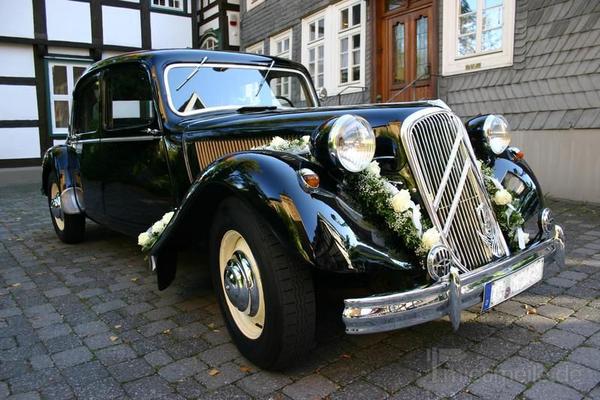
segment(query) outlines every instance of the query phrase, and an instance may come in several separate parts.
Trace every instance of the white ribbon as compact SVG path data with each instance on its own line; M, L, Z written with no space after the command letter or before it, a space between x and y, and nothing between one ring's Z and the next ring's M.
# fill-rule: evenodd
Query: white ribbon
M516 231L517 241L518 239L518 245L521 250L525 248L526 245L529 241L529 234L524 232L522 228L518 227Z
M422 237L422 231L421 216L420 205L416 205L413 203L411 209L412 207L412 222L418 233L418 237Z

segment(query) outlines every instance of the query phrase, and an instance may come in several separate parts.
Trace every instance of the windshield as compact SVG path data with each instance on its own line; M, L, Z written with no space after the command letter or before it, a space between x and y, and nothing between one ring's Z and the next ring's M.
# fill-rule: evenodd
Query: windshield
M237 108L246 107L270 107L285 108L308 107L315 106L313 95L306 79L301 73L291 70L258 66L228 66L199 63L195 64L176 64L168 67L166 73L167 91L171 108L180 115L191 115L210 108L227 107Z

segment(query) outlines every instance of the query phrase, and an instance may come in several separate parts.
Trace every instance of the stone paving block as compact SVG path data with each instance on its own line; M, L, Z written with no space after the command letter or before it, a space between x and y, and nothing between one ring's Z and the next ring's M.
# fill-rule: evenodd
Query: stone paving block
M574 313L574 310L567 308L551 304L545 304L537 308L537 312L538 314L548 318L561 320L566 318Z
M206 365L197 357L191 357L189 358L181 359L165 366L158 370L158 374L167 381L172 382L178 381L194 375L199 372L205 369Z
M430 391L441 397L451 397L460 391L468 385L470 381L468 377L450 369L442 368L435 368L428 374L416 380L416 384L422 388Z
M60 400L64 400L74 398L74 393L70 386L65 383L60 383L53 385L47 386L40 389L40 397L46 400L53 400L51 399Z
M498 362L498 361L492 359L477 353L471 351L467 351L462 355L464 356L448 361L445 366L472 379L478 378L492 369Z
M570 354L568 358L569 360L589 367L600 371L600 350L596 348L590 347L583 347L583 346L576 349Z
M92 321L86 323L80 324L74 327L75 333L81 337L85 337L93 335L107 331L109 328L104 322L100 321Z
M171 321L167 320L162 320L160 321L156 321L140 327L139 330L141 334L147 337L155 335L163 332L168 329L172 329L177 326Z
M111 346L117 345L122 343L122 340L118 336L114 335L110 332L105 332L99 334L87 337L84 340L85 345L92 350L96 350Z
M32 356L29 361L31 365L31 367L35 370L40 370L53 367L55 365L54 364L51 358L46 354L39 354Z
M159 367L163 366L172 362L174 360L163 350L157 350L152 352L145 355L144 357L147 362L154 367Z
M49 368L42 370L36 371L20 375L9 380L8 382L12 393L18 393L34 391L44 386L48 386L62 382L63 378L57 368Z
M99 350L95 353L97 358L105 365L108 366L119 363L136 358L136 354L131 348L131 347L125 344L113 346Z
M75 348L56 353L52 357L53 361L59 368L63 368L72 366L84 363L92 359L93 357L92 353L84 346L80 346Z
M389 399L396 400L412 400L416 399L423 400L435 400L440 398L431 392L421 388L414 385L410 385L403 388L395 394Z
M119 309L126 306L126 303L121 300L114 300L98 304L92 307L92 310L97 313L100 314Z
M573 317L570 317L558 324L556 328L562 329L588 337L597 332L600 331L600 324L593 322L585 320L578 319Z
M599 348L600 348L600 332L591 336L585 343L586 345L593 346Z
M77 397L92 400L105 400L114 399L122 397L125 393L124 391L117 381L111 377L93 382L83 387L76 391Z
M483 399L498 400L506 400L515 398L518 395L527 387L524 385L500 375L488 373L479 378L467 388L469 392Z
M144 317L150 321L154 321L166 319L177 314L177 310L169 306L160 308L154 309L145 313L144 312Z
M238 365L232 362L228 362L215 368L218 372L216 375L212 367L195 375L195 379L206 387L207 389L212 390L227 385L229 385L239 380L247 375L246 373L242 371Z
M96 360L85 363L62 370L62 374L65 378L67 382L76 392L82 390L82 388L93 382L109 377L109 372L101 363Z
M522 326L536 331L542 333L554 327L558 323L555 320L538 315L534 314L530 314L523 317L516 321L516 325L517 324Z
M56 288L44 291L44 295L49 298L52 298L66 295L71 293L70 289L66 287L60 287Z
M341 385L345 385L363 376L364 376L372 370L373 366L359 359L352 359L340 358L340 359L320 369L320 373L332 381Z
M206 350L199 355L200 359L210 366L216 366L235 359L241 356L241 355L236 346L232 343L226 343Z
M229 386L224 386L215 390L205 392L198 397L198 400L242 400L251 399L251 397L240 389L233 385L227 385ZM273 400L277 400L277 397L273 397Z
M600 323L600 310L596 308L590 307L582 307L581 309L577 311L574 315L575 318L591 321L596 323Z
M13 395L7 398L10 400L37 400L41 399L40 394L37 392L29 392L25 393L21 393Z
M332 400L353 400L358 399L381 400L388 398L388 394L379 387L363 381L356 381L333 393L328 397Z
M567 386L546 380L542 380L537 382L530 388L524 394L527 399L538 400L580 400L583 396L573 389Z
M176 388L177 393L187 399L195 399L206 392L208 390L204 386L193 378L187 378L182 381L177 383Z
M559 363L548 372L548 376L555 381L572 387L582 392L587 392L593 389L600 381L600 372L581 365L566 361L564 361Z
M575 348L583 343L586 339L585 337L577 334L559 329L551 329L544 334L541 338L542 341L549 343L561 348L566 349L571 349Z
M135 381L127 383L123 386L128 395L133 399L146 400L166 398L172 394L173 390L166 381L157 375L152 375L154 376L145 377Z
M123 363L113 365L109 367L109 371L112 376L119 382L127 382L135 380L153 374L154 370L151 365L146 362L143 358L139 358L132 360L123 362Z
M503 360L507 358L518 351L521 346L517 344L503 339L498 337L490 337L477 344L473 346L471 350L497 360Z
M283 388L282 392L288 396L295 400L310 398L322 398L327 396L336 390L337 386L332 382L322 376L317 374L313 374L305 377Z
M37 334L40 339L45 341L46 340L65 335L69 334L72 330L68 324L60 323L61 324L56 324L44 327L37 330Z
M282 388L287 385L291 384L292 380L288 377L282 374L278 373L263 371L261 371L244 378L238 381L236 385L249 394L256 397L265 396ZM313 396L318 398L318 394ZM311 397L311 394L307 395Z
M403 367L401 363L395 363L380 368L367 375L365 379L370 382L382 387L389 392L395 392L404 386L405 386L419 378L421 374L413 370Z
M496 367L495 372L515 381L525 384L539 380L542 376L544 372L544 365L519 356L513 356Z
M83 342L74 334L72 333L70 334L52 338L44 341L44 343L50 354L52 354L71 349L81 346Z

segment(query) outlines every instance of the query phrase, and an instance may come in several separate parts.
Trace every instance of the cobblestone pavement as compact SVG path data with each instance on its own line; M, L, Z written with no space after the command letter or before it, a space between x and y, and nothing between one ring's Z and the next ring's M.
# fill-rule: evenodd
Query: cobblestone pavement
M243 358L229 339L204 270L188 261L172 287L160 293L134 240L89 223L86 243L73 246L61 244L53 232L44 201L35 186L0 188L0 398L96 398L100 399L121 398L244 398L303 399L308 398L425 399L442 397L507 399L517 397L537 399L600 399L600 208L561 202L552 204L568 236L568 269L561 271L547 265L543 282L489 313L464 312L460 329L454 334L446 320L392 333L357 337L345 336L340 329L320 340L318 347L293 369L283 374L260 371Z

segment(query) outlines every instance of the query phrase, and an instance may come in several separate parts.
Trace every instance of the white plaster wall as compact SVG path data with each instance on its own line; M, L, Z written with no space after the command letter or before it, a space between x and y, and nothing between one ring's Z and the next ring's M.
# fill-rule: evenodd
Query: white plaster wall
M191 18L182 16L151 12L151 45L153 49L174 48L192 48L192 33Z
M1 101L0 112L0 120L37 120L38 118L37 101L36 90L35 86L4 85L0 85L0 97Z
M85 57L89 57L90 53L88 49L80 48L65 47L49 46L48 51L49 54L66 55L80 56Z
M139 10L128 9L108 6L102 6L103 32L104 44L117 45L133 47L141 47L141 23Z
M36 126L32 128L0 128L0 141L2 142L2 146L0 146L0 159L36 158L40 157L39 130Z
M34 38L33 13L33 9L32 0L0 0L0 36L4 36L30 38Z
M104 51L102 54L102 59L104 59L115 56L122 54L123 54L123 52L111 51Z
M551 197L596 203L600 203L600 158L597 153L600 148L600 130L547 130L541 131L514 132L512 144L524 151L526 160L531 166L539 180L543 192Z
M199 27L199 34L201 35L203 34L210 29L215 29L213 30L219 29L219 19L217 18L215 19L210 21L204 24Z
M0 44L0 76L15 77L35 77L33 47L30 45L8 44Z
M89 3L65 0L46 0L46 16L48 36L48 40L54 40L76 42L91 43L91 24L90 7Z

